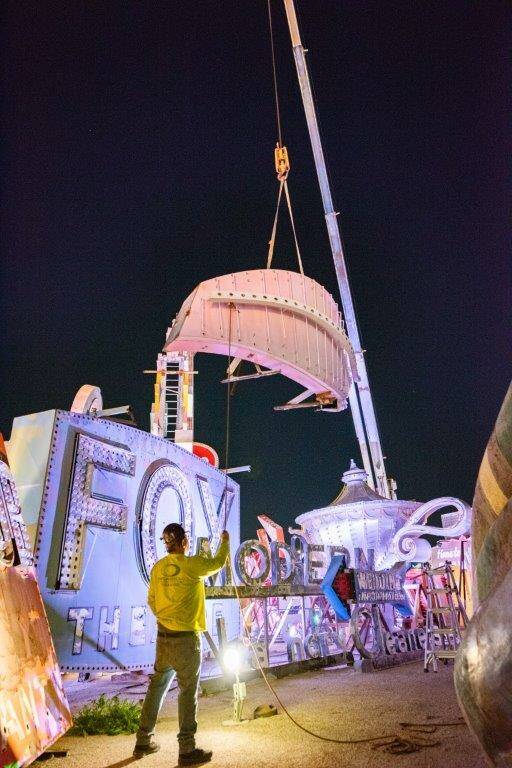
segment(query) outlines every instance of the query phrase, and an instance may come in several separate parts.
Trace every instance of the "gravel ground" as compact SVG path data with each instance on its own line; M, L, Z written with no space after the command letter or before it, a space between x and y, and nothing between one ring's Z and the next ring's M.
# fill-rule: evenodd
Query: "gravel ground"
M355 739L403 733L400 722L432 723L455 722L461 717L453 686L453 666L441 667L439 673L424 674L420 662L369 674L362 674L352 669L340 668L306 673L273 681L279 696L294 717L304 726L328 738ZM215 751L212 766L238 767L321 768L397 768L485 768L486 763L477 744L464 724L454 727L438 726L433 733L420 735L419 740L428 742L414 753L395 755L368 743L341 745L319 740L299 730L278 706L279 714L271 718L254 720L237 727L222 726L222 721L231 717L231 698L228 691L200 698L198 745ZM53 749L68 749L68 757L51 759L55 768L122 768L136 761L131 757L134 736L90 736L86 737L63 737ZM177 764L177 732L176 693L171 691L162 710L156 730L161 752L143 759L137 768L167 768ZM100 681L69 685L69 695L74 709L103 692L115 694L122 685ZM248 683L244 714L249 718L257 705L275 703L270 692L261 679ZM144 686L127 689L124 695L135 700L143 698Z

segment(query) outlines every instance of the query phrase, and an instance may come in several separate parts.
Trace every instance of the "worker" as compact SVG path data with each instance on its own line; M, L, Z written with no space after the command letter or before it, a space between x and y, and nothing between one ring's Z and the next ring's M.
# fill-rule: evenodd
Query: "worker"
M197 702L201 660L201 640L200 633L206 630L204 579L223 569L229 553L229 533L223 530L218 551L214 557L199 555L188 557L189 542L183 527L175 522L164 527L162 537L168 554L157 562L151 571L148 595L148 603L157 620L156 656L154 669L143 705L133 755L138 758L157 752L160 746L153 738L156 721L163 701L175 674L178 682L179 766L201 765L211 760L212 752L196 748L195 735L197 728Z

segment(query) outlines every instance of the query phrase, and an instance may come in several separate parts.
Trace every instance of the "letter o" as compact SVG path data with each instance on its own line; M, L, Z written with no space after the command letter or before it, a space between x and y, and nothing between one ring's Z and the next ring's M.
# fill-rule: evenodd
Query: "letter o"
M171 488L176 492L179 502L179 521L185 530L192 546L194 527L193 509L187 477L178 467L165 460L161 460L150 465L142 480L137 501L136 516L136 549L139 568L144 579L148 584L151 569L157 560L156 537L156 524L159 501L165 488Z
M247 586L262 586L269 576L270 570L270 560L267 549L257 540L248 540L242 543L237 550L234 561L235 571L240 581L244 582ZM248 574L246 567L246 559L250 556L252 552L256 552L259 556L258 575Z

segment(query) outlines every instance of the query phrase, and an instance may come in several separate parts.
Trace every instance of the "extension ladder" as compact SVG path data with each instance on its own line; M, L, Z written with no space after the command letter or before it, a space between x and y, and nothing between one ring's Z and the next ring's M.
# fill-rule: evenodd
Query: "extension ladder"
M461 635L468 622L466 611L458 589L450 562L447 561L444 566L432 569L427 566L422 569L425 577L425 592L427 599L426 621L425 628L424 671L428 672L431 663L434 671L438 672L438 660L442 659L447 663L448 659L454 659L461 640ZM436 584L436 577L441 580L442 587Z

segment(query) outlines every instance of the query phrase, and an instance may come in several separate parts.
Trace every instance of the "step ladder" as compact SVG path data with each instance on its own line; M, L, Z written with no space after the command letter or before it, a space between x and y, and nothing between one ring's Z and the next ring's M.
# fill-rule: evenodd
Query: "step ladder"
M426 622L425 626L424 671L428 672L431 663L434 671L438 672L438 660L444 660L444 664L455 657L462 638L462 634L468 623L467 614L456 583L451 564L448 560L445 565L433 569L426 565L423 569L423 574L425 578L424 588L427 599Z
M179 416L182 407L181 396L181 382L177 372L180 370L180 360L178 356L168 354L166 362L165 396L164 413L164 437L174 442L176 437L176 430L180 428L179 421Z

